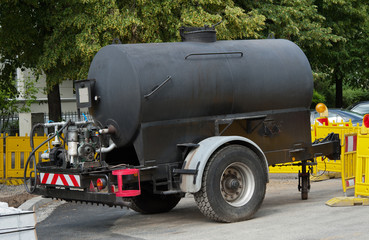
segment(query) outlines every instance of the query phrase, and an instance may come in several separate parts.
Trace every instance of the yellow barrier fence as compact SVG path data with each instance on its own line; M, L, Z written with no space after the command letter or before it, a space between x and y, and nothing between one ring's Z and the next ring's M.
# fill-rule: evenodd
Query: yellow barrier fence
M355 126L351 122L329 123L327 125L323 125L316 123L311 127L311 131L312 141L314 142L315 140L325 138L328 134L333 132L340 135L341 143L341 159L348 158L353 154L345 154L345 148L344 150L345 142L345 136L353 133L357 133L360 128L359 124ZM341 160L331 160L326 158L316 157L317 165L313 169L314 175L318 175L319 172L332 172L341 173L342 167L343 166ZM283 164L278 164L274 166L270 166L269 169L270 173L297 173L301 170L301 166L297 166L291 165L295 163L287 163Z
M358 134L358 139L357 160L356 167L355 188L355 196L364 196L368 197L369 195L369 134L364 135L362 134Z
M326 126L327 125L321 125L317 123L314 124L314 132L315 134L314 139L318 139L325 138L328 134L333 132L340 135L338 136L341 140L341 159L350 156L345 156L345 136L350 134L357 133L360 128L358 124L355 126L351 122L330 123ZM342 164L341 160L331 160L327 158L323 159L321 158L317 158L317 163L316 171L335 172L341 173L343 164Z
M271 166L269 166L269 173L295 173L297 174L300 170L301 172L301 166L291 165L295 163L288 163L284 164L278 164ZM298 163L300 162L295 162Z
M5 140L5 157L3 166L5 165L4 169L5 169L3 176L5 181L9 184L20 184L23 182L18 179L23 179L25 165L31 151L30 142L30 137L28 136L23 137L17 136L6 136L2 139ZM41 155L47 148L47 144L38 149L35 154L36 159L36 163L42 160ZM34 136L34 146L37 146L48 138L45 136ZM28 167L27 175L29 176L30 172L33 171L33 163L32 161ZM18 180L13 180L17 178Z
M341 170L342 168L341 174L342 184L344 195L347 196L347 190L349 189L353 189L355 186L355 174L357 154L357 143L358 145L357 137L357 133L352 133L354 134L346 134L342 140L344 141L344 145L342 146L341 153Z
M356 157L345 157L342 170L342 183L345 194L345 197L336 197L326 202L326 205L335 207L346 206L365 205L369 205L369 141L369 137L368 133L362 134L359 128L355 140L355 134L351 135L347 135L345 139L345 150L348 154L354 152L356 145ZM345 190L350 188L354 188L355 197L347 197ZM351 176L354 172L354 177Z
M4 137L2 133L0 136L0 159L2 159L2 161L0 161L0 179L5 179L5 173L4 168L5 164L4 147L4 142L3 137Z

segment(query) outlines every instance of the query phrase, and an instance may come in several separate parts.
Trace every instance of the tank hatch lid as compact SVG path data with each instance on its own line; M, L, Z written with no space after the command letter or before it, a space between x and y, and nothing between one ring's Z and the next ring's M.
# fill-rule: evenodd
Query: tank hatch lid
M211 26L206 25L203 27L185 27L183 26L179 29L180 31L181 40L184 42L215 42L216 40L216 33L215 26L216 26L222 22L220 22L216 24Z

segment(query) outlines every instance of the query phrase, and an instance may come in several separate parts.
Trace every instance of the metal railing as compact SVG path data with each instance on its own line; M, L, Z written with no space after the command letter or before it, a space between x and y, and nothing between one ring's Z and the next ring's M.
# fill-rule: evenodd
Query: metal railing
M86 117L88 121L92 121L92 116L87 112L81 112L80 116L77 112L63 112L62 115L62 120L65 121L70 120L75 121L79 121L79 117L80 117L80 120L84 120ZM45 123L49 121L49 114L45 113L44 116L44 121Z
M5 116L1 116L0 119L0 133L7 134L10 136L14 136L19 133L19 118L18 114L14 114L14 115ZM75 121L79 121L77 112L71 112L63 112L62 115L62 120L65 121L70 120ZM89 122L93 120L91 114L90 116L88 112L81 112L80 116L80 120L84 121L86 118ZM49 115L48 113L44 113L44 121L46 124L49 120Z
M0 133L6 133L10 135L15 135L18 131L19 133L19 118L18 114L13 114L15 115L4 115L0 117Z

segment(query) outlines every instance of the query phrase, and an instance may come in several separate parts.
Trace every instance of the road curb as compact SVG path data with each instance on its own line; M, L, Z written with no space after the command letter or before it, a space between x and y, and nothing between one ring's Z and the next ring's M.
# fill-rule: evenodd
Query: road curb
M35 211L36 210L42 206L51 202L53 200L50 198L43 198L42 196L38 196L28 200L26 202L19 206L19 209L31 211Z

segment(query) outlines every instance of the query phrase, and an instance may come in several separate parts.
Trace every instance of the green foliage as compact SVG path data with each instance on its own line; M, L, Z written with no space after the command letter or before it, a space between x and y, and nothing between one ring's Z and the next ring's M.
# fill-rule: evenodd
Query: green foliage
M365 89L369 89L369 17L367 0L260 0L256 1L230 0L149 0L122 1L110 0L72 0L68 1L52 0L25 0L21 1L3 0L0 4L0 54L7 67L2 71L4 76L17 67L31 68L38 74L46 73L47 77L48 89L66 79L85 79L93 57L100 48L111 43L114 38L118 38L124 43L167 42L180 40L178 29L182 26L197 26L210 25L223 21L217 27L218 39L264 38L271 34L278 38L288 39L300 46L309 58L314 74L316 89L329 103L332 95L329 91L336 89L339 94L341 86L348 85ZM1 79L1 87L16 95L11 83ZM331 85L335 82L339 84L334 89ZM323 97L315 93L317 100Z
M25 0L21 1L3 0L0 4L0 54L3 62L7 62L11 68L24 67L34 70L37 75L46 74L49 101L53 106L49 105L49 111L54 110L60 101L60 97L55 99L58 94L57 89L53 86L66 79L83 79L87 78L88 69L93 57L100 48L112 43L113 38L118 38L124 43L135 43L179 41L178 28L183 25L189 25L200 26L206 24L211 25L223 20L218 29L220 39L257 38L266 18L255 11L246 12L242 9L235 6L232 0L221 1L217 0L195 0L191 1L151 0L120 1L110 0L72 0L68 1L52 0ZM5 80L3 86L13 87L11 83ZM58 111L53 111L53 118L58 119Z
M29 77L27 78L22 80L18 80L18 85L22 85L21 91L20 92L18 96L22 99L22 103L18 102L18 107L17 112L29 112L30 110L31 104L37 99L36 96L37 92L38 94L38 90L35 86L35 82L36 82L34 78Z
M363 88L368 90L369 82L369 71L368 67L369 53L369 9L367 0L316 0L315 3L318 7L318 12L325 17L324 26L329 27L333 33L341 37L342 40L332 44L332 47L324 48L317 52L313 64L316 69L329 74L328 80L336 84L336 106L340 108L343 104L342 99L342 86L347 85Z
M319 86L314 87L317 89L317 88L320 90L314 90L313 101L311 107L315 107L314 103L317 101L314 99L319 99L318 97L319 95L323 97L320 101L324 103L329 107L331 108L335 107L335 85L333 85L327 80L323 81L323 80L319 82ZM342 108L346 108L351 105L357 102L362 101L367 101L369 98L369 93L366 89L358 88L353 87L349 85L344 85L343 88L343 95ZM316 97L315 94L319 94Z
M3 85L0 88L0 119L1 125L0 132L4 132L7 129L9 129L10 125L15 123L9 121L9 118L15 114L21 112L30 112L30 106L36 99L35 94L37 93L37 89L34 85L34 80L28 78L17 84L23 84L23 90L21 93L16 90L16 82L12 74L10 74L5 85L3 81ZM24 100L20 102L17 98L19 97ZM6 79L3 75L1 79Z
M234 1L246 9L257 9L259 13L266 17L266 23L263 32L263 36L273 35L277 38L289 39L301 47L310 57L322 47L330 47L333 43L341 40L341 37L334 34L332 34L332 29L323 25L325 18L319 13L316 5L314 5L314 0L292 0L288 1L280 0L275 1L271 0L245 1Z
M248 37L258 37L257 31L261 29L264 19L263 17L254 12L246 13L240 8L234 7L232 1L175 1L147 1L123 2L90 0L92 1L60 3L60 9L64 13L63 17L59 20L52 33L45 43L45 53L41 60L39 67L50 74L52 79L82 79L87 77L88 68L93 57L100 48L111 43L114 38L118 38L124 43L166 42L171 41L178 41L180 38L178 28L183 25L200 26L206 24L214 24L222 20L222 24L218 28L220 39L234 39ZM56 44L60 47L55 49Z
M283 38L291 40L301 47L307 56L311 64L314 74L316 90L326 96L326 100L330 102L331 94L326 90L331 89L336 91L336 100L332 99L334 104L339 106L342 105L342 87L344 84L369 90L369 14L368 10L369 8L367 0L265 0L251 1L235 0L236 4L246 10L251 9L257 9L259 13L266 17L265 27L262 32L264 36L271 34L278 38ZM326 83L319 84L320 81L329 81L328 89L318 88ZM335 89L329 86L336 83Z
M348 87L349 88L344 89L343 92L343 107L345 108L351 105L360 101L367 101L369 98L369 92L361 89L357 89Z
M85 79L93 57L100 48L112 43L113 38L118 38L124 43L165 42L170 41L176 41L180 39L178 30L181 25L201 26L205 24L211 25L223 21L218 27L219 39L225 39L256 38L260 37L259 32L264 24L265 18L256 11L245 12L244 10L234 5L233 1L206 0L188 1L155 0L151 1L144 0L130 1L101 0L41 1L30 0L22 1L9 1L0 2L1 12L0 17L0 53L4 58L14 62L13 66L22 66L34 69L38 75L43 73L47 74L48 89L66 79Z
M38 91L34 84L35 84L34 79L29 78L21 81L18 81L18 85L23 85L21 92L17 92L15 95L9 88L4 87L0 88L0 112L1 116L6 116L21 112L29 112L31 104L37 99L35 95ZM12 76L8 79L12 86L12 88L17 84ZM22 99L22 101L18 101L17 98Z
M312 109L316 107L315 106L319 103L326 103L326 99L323 95L318 92L314 90L313 92L313 96L311 105L310 109L311 107Z
M0 89L0 116L7 116L17 112L18 107L17 106L17 102L16 100L17 94L15 94L13 90L13 86L15 86L15 81L11 78L13 77L9 76L9 82L12 84L7 85L3 85Z

